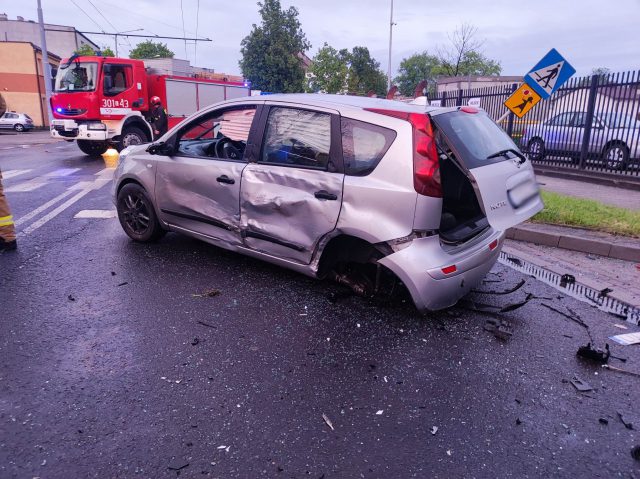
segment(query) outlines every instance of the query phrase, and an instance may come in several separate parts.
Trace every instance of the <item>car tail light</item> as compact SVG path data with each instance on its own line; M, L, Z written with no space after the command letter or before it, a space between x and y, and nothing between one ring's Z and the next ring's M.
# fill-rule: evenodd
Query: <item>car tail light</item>
M489 244L489 248L490 250L494 250L498 245L498 240L496 239Z
M453 273L457 271L457 269L456 265L451 265L440 269L445 274L449 274Z
M413 130L413 155L414 177L414 187L417 193L426 196L442 198L442 190L440 176L439 159L436 147L433 130L429 117L423 113L413 113L394 110L378 109L365 109L365 110L405 120L411 123Z

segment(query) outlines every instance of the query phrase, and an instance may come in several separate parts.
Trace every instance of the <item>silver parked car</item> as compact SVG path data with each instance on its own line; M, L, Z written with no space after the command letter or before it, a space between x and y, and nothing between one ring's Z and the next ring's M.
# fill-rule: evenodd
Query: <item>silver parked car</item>
M0 118L0 129L12 129L17 132L21 132L30 130L34 128L34 124L33 121L27 114L7 111Z
M624 169L640 157L640 122L627 115L621 113L607 112L594 114L590 139L587 151L591 157L596 159L610 169ZM540 161L550 155L568 156L577 164L582 146L586 121L586 112L565 112L557 115L543 123L527 128L522 137L521 144L526 145L531 159L535 161Z
M469 107L433 108L380 99L335 95L307 95L298 94L238 99L215 104L189 117L151 145L135 145L122 151L114 179L113 196L123 230L136 241L155 241L168 230L183 233L221 247L274 263L313 277L333 279L366 296L386 291L401 283L408 289L419 311L450 307L482 280L498 258L506 229L531 217L543 207L531 164L508 137L483 111Z

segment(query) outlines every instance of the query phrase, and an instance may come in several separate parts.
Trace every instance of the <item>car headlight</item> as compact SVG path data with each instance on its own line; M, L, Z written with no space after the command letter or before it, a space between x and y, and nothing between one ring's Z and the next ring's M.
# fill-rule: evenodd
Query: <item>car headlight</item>
M95 130L106 131L107 128L106 125L100 122L93 122L87 124L87 128L90 130Z

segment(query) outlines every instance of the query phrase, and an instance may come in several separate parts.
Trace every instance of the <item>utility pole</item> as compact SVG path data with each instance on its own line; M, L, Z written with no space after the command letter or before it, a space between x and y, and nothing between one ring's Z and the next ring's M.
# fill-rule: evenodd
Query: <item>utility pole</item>
M389 37L389 44L388 67L388 81L387 92L391 87L391 73L392 51L392 33L394 24L393 19L393 0L391 0L390 22Z
M115 57L118 58L118 37L119 35L124 36L129 36L127 35L122 35L124 34L144 30L141 28L133 30L128 31L120 32L118 32L113 34L115 38Z
M48 57L48 53L46 41L46 35L44 25L42 8L41 7L41 0L37 0L37 8L40 31L42 55L42 66L44 78L45 93L46 99L45 106L48 118L49 125L51 125L52 117L50 105L51 91L51 72ZM43 117L43 123L46 121Z

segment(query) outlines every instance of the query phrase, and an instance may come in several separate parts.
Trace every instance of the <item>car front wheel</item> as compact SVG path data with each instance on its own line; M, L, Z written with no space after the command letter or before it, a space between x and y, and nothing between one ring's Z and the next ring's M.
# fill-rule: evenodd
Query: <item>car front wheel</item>
M603 155L604 163L608 169L617 170L622 170L626 168L629 157L629 150L627 146L622 143L612 143L606 147Z
M540 138L534 138L529 142L528 147L528 152L531 160L535 161L539 161L545 158L545 148L544 141Z
M137 184L133 183L129 183L123 187L118 194L117 201L117 208L118 218L123 229L128 236L134 240L140 242L152 242L157 240L163 236L166 232L161 226L156 215L155 210L151 201L144 188Z

